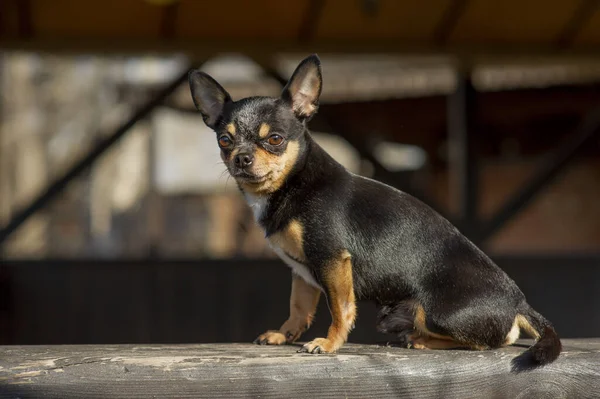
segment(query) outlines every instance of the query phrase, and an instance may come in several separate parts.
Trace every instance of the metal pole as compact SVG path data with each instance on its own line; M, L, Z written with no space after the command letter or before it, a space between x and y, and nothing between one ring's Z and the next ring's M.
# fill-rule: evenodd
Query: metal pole
M447 108L449 155L450 193L457 196L459 205L458 218L460 227L469 238L476 239L475 235L478 225L478 177L476 161L473 147L474 137L473 133L476 98L476 93L471 80L470 73L466 72L459 72L457 78L457 86L455 92L448 97Z

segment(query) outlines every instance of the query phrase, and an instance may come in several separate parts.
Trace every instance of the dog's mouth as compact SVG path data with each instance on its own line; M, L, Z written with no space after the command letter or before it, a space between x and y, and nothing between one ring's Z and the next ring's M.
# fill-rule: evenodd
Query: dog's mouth
M265 182L268 178L270 174L270 172L265 174L266 175L258 176L242 171L239 172L234 174L233 177L238 180L244 183L251 184L257 184Z

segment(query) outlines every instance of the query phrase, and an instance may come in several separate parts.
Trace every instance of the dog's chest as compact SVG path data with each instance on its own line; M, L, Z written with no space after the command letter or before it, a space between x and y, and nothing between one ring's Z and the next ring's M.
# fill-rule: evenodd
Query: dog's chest
M305 281L312 286L321 290L323 289L315 279L311 271L306 266L287 255L284 250L280 248L275 246L269 241L271 247L278 256L287 266L291 268L294 273L299 276Z
M266 197L249 194L244 194L245 198L253 213L254 218L258 222L264 213L266 209L268 203L268 199Z
M317 288L322 289L307 266L303 264L305 257L303 248L304 232L302 224L296 220L291 220L285 228L273 234L267 238L269 245L282 261L292 269L294 273L302 278L311 285ZM253 212L254 217L257 222L262 218L266 209L268 202L266 198L246 194L245 196L248 203Z
M318 282L315 279L309 268L302 263L305 259L303 246L304 234L304 230L302 224L296 220L292 220L285 228L267 238L269 245L281 260L292 269L292 271L314 287L322 289ZM260 223L260 220L263 216L268 204L267 198L248 194L244 194L257 223Z
M321 289L310 270L304 263L306 260L303 247L304 237L304 229L302 224L297 220L291 220L286 227L268 237L269 244L274 251L293 271L296 274L302 278L308 283L313 286Z

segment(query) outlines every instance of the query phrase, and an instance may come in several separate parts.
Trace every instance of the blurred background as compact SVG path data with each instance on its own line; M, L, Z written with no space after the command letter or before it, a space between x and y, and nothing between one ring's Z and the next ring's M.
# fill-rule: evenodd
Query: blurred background
M277 95L298 62L313 52L322 59L324 84L320 110L310 124L316 140L351 171L377 179L417 196L451 220L514 278L536 309L553 321L562 337L600 337L600 0L253 0L1 0L0 15L0 344L249 342L265 330L278 328L288 315L291 271L275 258L219 158L215 137L193 107L185 74L198 66L212 75L237 99L252 95ZM390 338L375 332L374 305L360 302L358 323L350 342L384 342ZM325 333L330 319L322 299L316 323L304 340Z

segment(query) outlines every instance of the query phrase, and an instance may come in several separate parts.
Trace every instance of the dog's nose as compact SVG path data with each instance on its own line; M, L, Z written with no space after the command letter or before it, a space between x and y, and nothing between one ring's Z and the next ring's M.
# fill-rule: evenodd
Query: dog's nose
M235 156L235 162L236 166L241 167L245 167L250 166L253 162L254 158L252 154L246 153L240 153Z

